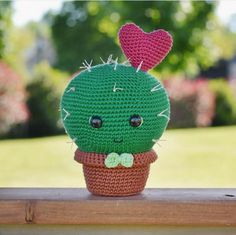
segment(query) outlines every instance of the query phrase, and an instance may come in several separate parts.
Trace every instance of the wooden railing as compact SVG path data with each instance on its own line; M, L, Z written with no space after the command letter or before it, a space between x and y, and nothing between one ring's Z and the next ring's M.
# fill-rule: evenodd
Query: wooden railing
M213 235L236 235L236 189L146 189L142 194L129 197L103 197L91 195L86 189L72 189L66 188L62 189L32 188L2 188L0 191L0 235L11 234L58 234L64 234L68 235L73 234L142 234L181 235L186 234Z

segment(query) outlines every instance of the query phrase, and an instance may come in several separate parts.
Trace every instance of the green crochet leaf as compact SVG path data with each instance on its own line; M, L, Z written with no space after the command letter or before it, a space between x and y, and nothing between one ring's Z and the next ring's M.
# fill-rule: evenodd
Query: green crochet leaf
M131 167L133 166L134 158L132 154L124 153L120 155L120 163L121 165L126 167L129 168L127 167Z
M121 165L128 168L133 166L134 159L133 155L128 153L124 153L120 155L116 153L110 153L106 158L104 163L107 168L114 168L118 166L119 165Z
M117 167L120 163L120 161L119 154L115 153L110 153L106 158L104 164L105 162L105 166L108 168L112 168Z

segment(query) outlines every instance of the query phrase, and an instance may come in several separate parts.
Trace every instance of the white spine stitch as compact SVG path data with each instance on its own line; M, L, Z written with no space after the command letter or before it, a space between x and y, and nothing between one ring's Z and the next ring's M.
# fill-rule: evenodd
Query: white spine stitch
M116 70L118 63L118 56L114 61L115 66L114 64L114 70Z
M113 88L113 92L120 91L118 90L122 91L123 89L124 88L120 88L116 87L116 83L115 83Z
M65 121L70 115L70 113L63 108L63 110L66 114L63 120Z
M104 65L105 64L107 63L102 59L102 58L101 56L100 59Z
M85 64L86 62L87 66L91 67L93 60L89 61L91 62L89 64L85 59Z
M158 144L159 147L162 147L160 143L158 142L162 141L166 141L167 140L154 139L151 140L156 144Z
M157 139L152 139L152 141L156 144L158 144L158 146L163 147L159 144L161 143L157 143L160 141Z
M122 65L124 65L129 64L130 66L130 62L129 58L123 62Z
M73 92L75 92L75 87L71 87L70 89L65 92L68 93L72 91Z
M151 92L155 92L164 88L160 85L162 84L159 84L155 86L151 89Z
M165 117L169 122L170 118L165 114L164 114L168 109L168 108L164 110L157 115L159 117Z
M143 62L142 60L138 67L136 71L136 72L140 72L138 71L140 70L143 63Z
M67 143L71 144L71 149L75 143L75 140L76 142L77 138L72 138L74 139L70 139L72 140L67 142Z
M112 62L112 55L113 57L112 53L108 58L106 64L111 64Z
M84 65L79 68L84 68L88 70L88 72L91 72L91 69L93 60L92 59L90 63L89 64L86 60L81 64Z

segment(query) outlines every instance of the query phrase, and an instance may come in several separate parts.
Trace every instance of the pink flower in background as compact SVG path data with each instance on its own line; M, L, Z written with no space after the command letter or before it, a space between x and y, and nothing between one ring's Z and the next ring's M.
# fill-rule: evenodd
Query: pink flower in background
M190 80L178 78L172 78L164 81L164 85L169 93L171 105L171 119L170 126L181 127L192 127L196 126L200 127L209 126L211 125L214 114L215 106L215 98L213 92L209 88L208 81L199 79L200 80Z
M4 63L0 61L0 135L5 133L10 130L13 125L24 123L28 120L29 114L25 101L26 96L25 91L22 80L9 66Z

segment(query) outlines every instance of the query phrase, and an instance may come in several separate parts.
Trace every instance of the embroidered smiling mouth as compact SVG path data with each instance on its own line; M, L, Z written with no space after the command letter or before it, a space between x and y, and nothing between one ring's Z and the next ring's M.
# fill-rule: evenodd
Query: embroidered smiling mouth
M123 141L123 139L114 139L114 143L122 143Z

